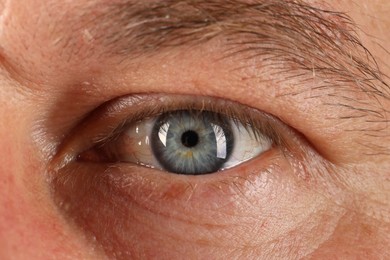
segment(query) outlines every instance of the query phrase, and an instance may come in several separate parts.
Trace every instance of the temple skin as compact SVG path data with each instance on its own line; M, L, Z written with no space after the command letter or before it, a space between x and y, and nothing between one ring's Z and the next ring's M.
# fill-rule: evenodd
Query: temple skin
M390 4L387 0L360 1L305 1L313 7L345 13L351 20L356 31L356 37L372 56L368 58L359 50L351 49L351 54L367 62L369 70L350 68L354 77L368 84L350 81L351 74L337 75L319 70L319 63L310 71L290 71L294 66L275 68L264 59L235 55L226 55L226 36L218 33L217 27L208 27L207 36L190 46L161 47L158 36L152 49L124 48L133 42L119 39L103 40L116 25L107 11L111 5L126 5L129 1L84 0L70 1L0 0L0 259L73 259L186 258L315 259L390 259L390 131L387 126L390 115L390 62L390 16ZM106 102L125 95L150 94L206 96L234 101L272 115L299 134L283 134L291 139L289 160L276 151L226 172L235 181L233 187L222 175L199 178L167 175L136 166L129 166L107 170L103 166L80 165L71 162L88 136L121 115L130 114L135 103L126 99L113 106L95 120L87 115ZM320 87L329 83L346 82L345 88L333 89ZM348 62L348 56L336 55L343 62ZM322 48L331 55L333 49ZM283 69L292 74L279 73ZM90 173L103 172L102 176Z

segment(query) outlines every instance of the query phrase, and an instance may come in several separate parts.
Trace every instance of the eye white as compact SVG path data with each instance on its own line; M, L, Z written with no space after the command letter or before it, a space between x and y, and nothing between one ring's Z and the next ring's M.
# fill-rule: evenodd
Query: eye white
M245 126L239 122L232 122L231 128L233 133L234 139L234 147L231 155L227 162L223 166L222 170L231 168L252 159L261 154L269 150L272 146L272 140L266 136L261 134L257 132L253 129L251 129L252 126Z

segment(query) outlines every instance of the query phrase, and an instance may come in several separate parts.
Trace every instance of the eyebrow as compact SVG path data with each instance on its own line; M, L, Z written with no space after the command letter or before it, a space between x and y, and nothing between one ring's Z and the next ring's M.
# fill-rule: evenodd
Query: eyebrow
M109 3L94 13L90 33L98 35L97 39L108 49L107 54L138 56L156 53L165 49L196 46L221 36L226 44L226 56L238 54L243 58L258 58L282 71L288 71L290 76L295 77L308 76L307 80L314 76L322 82L318 88L338 87L339 90L364 92L370 96L378 96L390 99L390 89L371 54L363 45L357 36L355 24L346 14L318 8L298 0L255 0L251 1L235 0L184 0L150 1L122 0Z

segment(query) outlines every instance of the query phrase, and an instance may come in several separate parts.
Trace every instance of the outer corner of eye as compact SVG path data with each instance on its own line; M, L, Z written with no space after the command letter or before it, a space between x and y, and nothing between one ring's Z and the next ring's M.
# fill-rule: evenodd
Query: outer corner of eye
M118 136L113 140L97 146L90 150L80 154L79 159L96 162L125 163L130 163L157 169L177 174L192 175L208 174L235 167L262 154L272 148L273 140L259 129L253 126L241 123L240 118L234 117L215 112L204 110L179 109L170 111L154 117L138 121L123 128Z

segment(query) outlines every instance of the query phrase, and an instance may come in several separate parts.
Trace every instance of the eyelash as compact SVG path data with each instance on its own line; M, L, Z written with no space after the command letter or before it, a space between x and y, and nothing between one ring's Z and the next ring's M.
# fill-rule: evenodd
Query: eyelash
M135 123L155 117L157 117L165 113L178 110L199 111L208 111L225 115L237 126L241 124L244 126L246 131L252 134L258 140L259 136L264 135L270 138L275 145L281 145L283 142L282 136L276 131L272 125L270 117L264 114L260 115L255 115L254 111L250 111L250 113L243 113L243 111L238 111L244 107L233 109L229 108L225 111L226 107L221 107L218 103L217 105L213 104L209 106L202 104L201 109L198 102L194 102L189 104L180 104L173 102L156 107L149 107L142 111L137 111L137 113L133 114L131 118L127 118L118 124L118 125L112 133L104 139L100 141L97 145L102 145L114 139L126 129Z
M146 95L138 95L126 96L107 102L95 110L86 118L85 122L75 129L70 136L69 140L65 140L64 145L59 151L53 161L55 170L61 168L66 164L72 161L82 161L81 154L95 147L100 147L113 140L119 136L126 128L142 120L158 116L169 111L180 110L192 110L209 111L222 114L228 117L236 124L241 123L245 129L256 137L260 135L266 136L271 140L274 147L281 147L286 148L289 142L285 135L288 128L277 119L265 113L260 111L235 102L214 98L199 96L167 95L153 94ZM71 154L65 152L71 150Z

